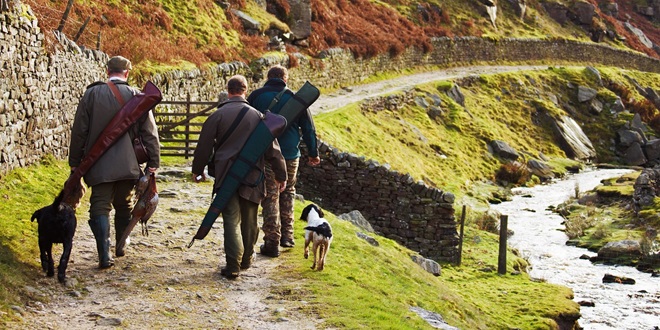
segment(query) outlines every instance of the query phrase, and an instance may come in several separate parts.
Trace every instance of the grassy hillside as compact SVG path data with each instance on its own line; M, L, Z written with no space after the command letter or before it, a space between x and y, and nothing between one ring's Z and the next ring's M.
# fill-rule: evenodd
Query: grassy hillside
M601 99L613 101L617 94L599 84L584 68L550 68L543 71L485 75L452 82L442 82L416 86L413 101L397 111L363 111L357 103L334 112L318 115L315 120L320 138L337 148L390 164L392 168L445 190L451 191L461 198L481 194L476 191L481 181L495 181L495 175L503 163L488 152L487 144L492 140L504 140L527 159L548 157L558 174L565 173L566 156L557 143L548 122L540 113L546 113L553 117L569 115L581 124L595 146L599 162L618 162L613 150L613 141L617 129L631 119L633 113L614 113L606 109L597 115L590 113L586 104L580 104L577 100L576 86L581 85L596 89ZM635 89L632 78L643 86L660 88L660 75L606 68L599 68L604 82L615 82L625 93L630 112L636 112L634 105L645 100ZM465 107L458 104L445 93L453 84L458 84L465 97ZM441 115L433 120L419 102L420 98L433 105L440 98ZM418 159L423 161L410 162L410 159ZM559 106L563 103L571 106Z
M77 43L95 49L100 40L100 49L109 54L127 56L137 64L136 69L148 72L155 65L186 65L190 63L198 66L235 60L249 61L267 52L272 28L282 37L289 31L290 7L285 0L269 0L267 8L259 7L254 0L231 0L224 2L208 0L185 1L175 0L157 0L99 1L77 0L62 31L73 39L85 25ZM365 57L386 53L396 55L409 46L429 50L431 38L441 36L484 36L492 38L510 37L550 38L556 37L590 41L590 27L581 27L569 22L562 26L550 18L539 0L527 1L525 17L521 19L509 1L499 1L496 27L489 20L481 0L451 0L447 1L391 0L374 1L364 0L311 0L312 19L311 34L304 43L286 43L287 53L298 52L313 56L330 47L350 48L356 56ZM598 8L593 25L617 32L618 38L605 38L603 42L619 47L628 47L654 56L658 54L642 45L622 24L626 20L645 31L648 38L656 44L660 44L659 27L632 9L638 1L618 1L620 10L618 19L604 15ZM32 7L41 28L46 31L57 29L68 0L23 0ZM260 29L257 33L246 31L235 13L235 9L243 11L260 23ZM564 1L569 9L574 1ZM589 0L594 6L599 3L595 0ZM53 46L52 35L47 34Z

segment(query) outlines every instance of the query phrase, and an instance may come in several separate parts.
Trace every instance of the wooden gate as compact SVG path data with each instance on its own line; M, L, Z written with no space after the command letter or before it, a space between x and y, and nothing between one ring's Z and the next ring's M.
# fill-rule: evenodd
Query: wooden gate
M202 101L191 101L188 94L186 101L161 101L154 111L154 114L158 128L161 145L161 156L181 156L187 159L192 157L203 123L208 116L215 111L220 102ZM203 107L199 112L194 110Z

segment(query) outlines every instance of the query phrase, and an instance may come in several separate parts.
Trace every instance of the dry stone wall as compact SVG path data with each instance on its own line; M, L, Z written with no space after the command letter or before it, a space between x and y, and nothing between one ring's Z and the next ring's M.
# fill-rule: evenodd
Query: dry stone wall
M322 163L314 168L301 161L297 191L307 199L314 201L336 214L347 213L357 209L369 222L376 232L412 249L419 252L425 257L441 262L456 262L458 257L458 240L453 204L455 198L453 194L426 185L422 182L416 182L410 175L391 170L390 167L354 154L342 152L324 143L320 143L319 148Z

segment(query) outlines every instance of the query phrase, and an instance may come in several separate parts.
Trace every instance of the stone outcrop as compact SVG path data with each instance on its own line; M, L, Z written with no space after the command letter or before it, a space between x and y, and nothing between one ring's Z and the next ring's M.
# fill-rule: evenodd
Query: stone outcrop
M560 118L555 120L553 126L561 147L569 158L584 160L593 160L596 156L596 152L591 142L578 124L571 118L567 116L563 116Z

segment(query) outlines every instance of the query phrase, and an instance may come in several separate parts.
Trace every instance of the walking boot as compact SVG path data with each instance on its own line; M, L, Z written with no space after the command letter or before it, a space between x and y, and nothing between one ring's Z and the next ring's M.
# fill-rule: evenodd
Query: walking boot
M117 257L121 257L125 255L125 247L130 244L130 236L124 242L120 242L120 239L127 227L129 222L130 222L130 218L124 218L115 216L115 250L115 254Z
M95 216L91 219L88 222L96 240L97 250L99 257L99 268L103 269L112 267L114 265L114 261L110 255L110 244L109 217L106 215L99 216Z
M260 253L263 255L274 258L279 257L280 253L279 251L278 244L277 243L267 242L263 242L265 243L260 246Z

